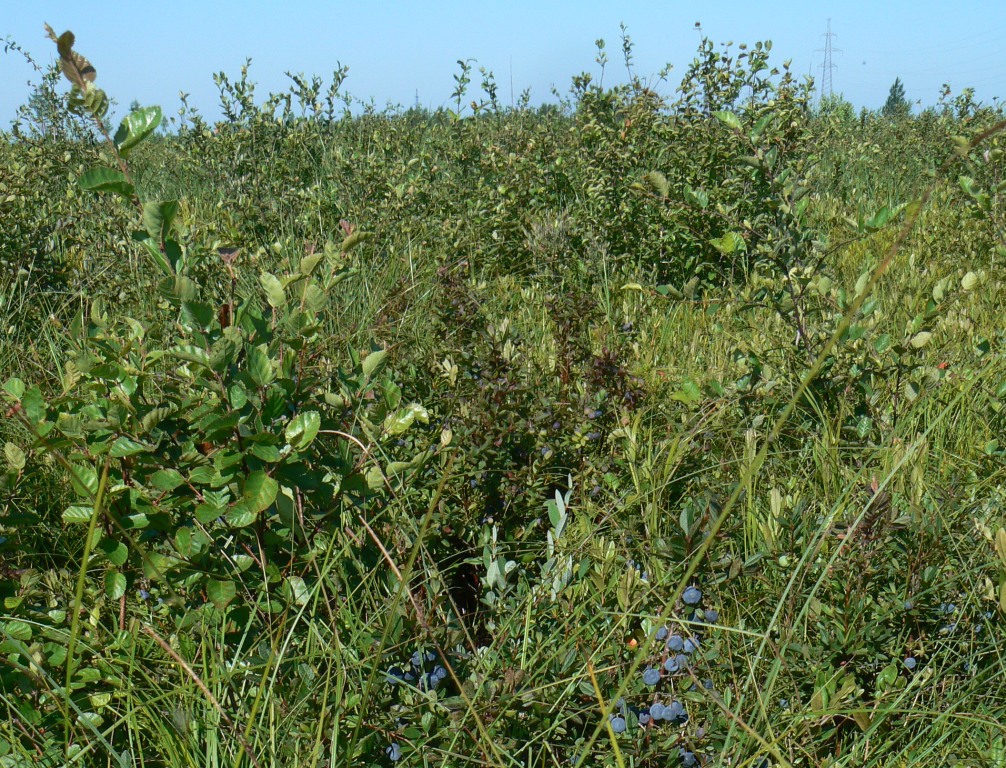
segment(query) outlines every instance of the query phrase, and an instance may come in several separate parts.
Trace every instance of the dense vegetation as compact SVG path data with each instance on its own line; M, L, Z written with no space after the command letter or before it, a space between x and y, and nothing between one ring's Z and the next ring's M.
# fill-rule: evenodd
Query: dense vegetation
M359 110L334 82L295 76L289 92L257 100L246 67L237 81L217 75L225 121L213 127L188 108L169 132L158 107L133 108L119 124L71 34L55 35L62 71L46 74L0 147L0 270L3 475L1 481L0 765L588 765L777 766L1004 765L1005 665L999 642L1006 602L1002 262L1006 247L1000 115L963 93L919 114L856 112L840 98L814 103L811 87L771 61L771 46L702 46L676 87L635 77L630 39L622 39L629 84L601 88L606 50L555 107L501 106L491 72L474 91L471 64L460 61L452 110Z

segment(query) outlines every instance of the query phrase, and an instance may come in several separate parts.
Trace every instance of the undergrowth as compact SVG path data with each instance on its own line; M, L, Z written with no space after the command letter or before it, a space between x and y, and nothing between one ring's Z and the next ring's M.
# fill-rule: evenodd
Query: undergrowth
M4 472L0 479L1 765L588 765L777 766L1000 765L1004 762L1001 633L1006 600L1002 330L1002 115L961 94L916 117L857 116L839 100L812 108L812 87L770 62L771 46L702 46L671 97L632 72L632 40L622 33L628 85L602 88L607 52L598 40L597 72L578 75L560 106L501 108L490 71L471 101L472 62L459 62L453 109L378 112L353 105L339 68L330 83L293 75L290 90L256 102L247 64L236 81L217 75L225 121L213 127L186 104L180 124L166 131L159 107L135 107L115 126L109 102L70 33L51 34L70 93L58 93L59 72L45 73L0 152L0 231Z

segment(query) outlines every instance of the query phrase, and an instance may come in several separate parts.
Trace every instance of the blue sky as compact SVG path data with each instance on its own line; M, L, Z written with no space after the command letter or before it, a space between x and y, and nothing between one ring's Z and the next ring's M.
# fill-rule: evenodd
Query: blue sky
M667 62L675 66L662 92L672 92L699 44L696 21L714 42L773 40L772 61L792 60L794 71L820 79L828 18L834 33L833 88L858 106L880 107L895 77L902 77L909 100L934 104L945 81L956 90L972 85L984 102L1006 94L1006 57L1001 53L1006 30L1006 3L993 1L845 0L841 3L765 1L688 3L663 0L628 2L513 0L506 2L428 0L424 2L290 2L179 0L168 3L72 3L35 0L27 3L5 2L0 22L0 39L10 37L45 65L54 57L54 45L44 38L43 23L77 34L77 48L97 66L99 84L125 108L132 100L161 105L169 116L177 113L179 91L190 93L190 101L211 119L219 114L212 74L223 70L234 79L246 57L254 59L250 72L260 95L288 86L284 71L321 75L328 82L337 61L350 67L345 89L358 98L408 106L416 101L431 108L449 104L458 58L472 58L495 73L502 102L530 87L533 104L549 100L552 85L566 93L572 75L588 70L596 75L594 40L604 38L609 51L609 83L622 77L618 24L625 23L635 44L635 70L642 75L656 74ZM7 127L17 105L26 100L34 73L17 53L0 54L0 127Z

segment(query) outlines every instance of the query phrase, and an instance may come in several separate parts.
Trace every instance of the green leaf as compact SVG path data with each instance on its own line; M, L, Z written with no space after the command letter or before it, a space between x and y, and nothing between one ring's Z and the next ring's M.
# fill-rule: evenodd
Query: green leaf
M911 346L916 349L920 349L926 346L930 341L933 334L927 331L922 331L913 336L910 342Z
M195 328L201 330L205 330L209 329L213 322L215 315L214 309L208 304L204 302L188 301L183 301L181 307L181 318L183 323L189 328Z
M125 594L127 583L126 577L121 573L116 570L110 570L105 573L104 582L106 595L111 600L118 600Z
M316 411L306 411L298 414L288 425L285 431L285 438L295 450L303 450L314 440L318 433L321 423L320 414Z
M248 354L248 372L255 384L259 386L266 386L274 379L274 373L272 363L267 350L267 345L261 344L251 349Z
M62 519L65 523L78 524L88 523L93 515L93 508L81 505L71 505L66 508L62 514Z
M361 364L361 369L364 375L369 379L382 366L387 354L387 350L379 350L368 354Z
M124 174L120 171L105 167L98 167L85 172L79 179L79 186L84 190L100 192L111 192L126 198L132 198L135 194L135 188L127 180Z
M247 501L243 500L235 504L226 512L224 516L229 526L235 528L243 528L255 522L257 515L253 510L249 508Z
M73 465L71 473L71 481L75 491L80 495L93 497L97 493L99 480L96 471L92 467L84 465Z
M727 232L719 238L714 238L709 241L712 246L719 252L724 255L730 255L737 252L742 252L746 251L746 242L740 234L733 232Z
M192 345L178 345L164 350L164 355L174 357L185 361L199 364L207 368L210 368L210 357L206 350ZM152 352L151 357L156 359Z
M218 610L223 611L232 600L236 597L237 591L235 583L230 580L224 580L210 579L207 584L207 595L209 599Z
M172 468L157 470L149 478L150 485L159 490L168 492L184 484L185 480L181 473Z
M23 642L30 642L33 633L31 625L26 622L18 620L12 620L4 623L3 628L4 634L8 637Z
M37 386L32 386L24 395L20 402L25 415L33 425L37 425L45 419L46 404L40 390Z
M187 527L179 527L175 533L174 540L175 549L183 558L190 558L192 554L192 530Z
M880 229L889 222L893 215L893 211L884 205L872 218L864 222L864 228L870 232L874 232Z
M162 121L162 112L159 106L136 109L125 117L118 127L113 140L120 154L124 157L128 156L129 151L141 142L155 130Z
M159 245L165 242L169 237L172 223L178 211L178 201L166 201L164 202L148 202L143 205L142 222L147 233Z
M257 513L264 511L275 501L279 487L278 482L262 471L257 471L249 475L246 480L243 491L243 500L252 512Z
M752 142L756 142L767 127L776 117L776 112L770 112L759 119L749 134Z
M740 120L734 112L723 110L725 111L718 111L713 113L713 116L726 126L735 131L740 131L742 127Z
M279 449L275 445L253 444L249 449L249 453L263 461L269 463L275 463L281 460L283 456Z
M98 543L98 549L116 566L122 566L128 558L128 549L125 544L110 537L105 537Z
M401 434L408 430L417 418L423 423L429 423L429 415L426 409L421 405L417 403L413 403L387 416L383 425L384 430L387 434L392 436Z
M292 602L299 606L304 606L309 602L311 595L310 590L303 578L296 576L291 576L286 579L286 585L289 592L289 596Z
M669 193L669 184L665 175L658 171L650 171L642 176L642 183L650 192L659 197L666 198Z
M359 231L355 231L344 238L340 246L340 251L345 253L360 244L368 241L374 237L373 233Z
M144 232L140 232L141 237L137 237L135 232L134 239L141 243L146 250L152 261L159 270L169 278L175 278L175 271L172 264L162 251L159 242Z
M26 458L22 448L11 442L6 442L4 446L4 455L9 468L15 472L19 472L24 469L26 462Z
M705 209L709 203L709 194L702 190L695 190L690 186L686 185L684 189L684 196L686 201L690 204L702 209Z
M110 456L117 458L125 457L147 452L151 450L149 446L134 440L125 436L119 436L113 443L109 452Z
M319 265L324 259L324 252L318 252L304 257L301 261L299 267L299 273L305 277L309 277L313 275Z
M274 308L283 307L286 303L286 297L284 288L282 282L274 275L268 272L262 272L260 276L260 282L266 293L266 297L269 304Z
M4 392L11 398L16 401L20 401L24 394L25 390L25 385L23 381L15 377L13 377L6 380L3 387Z

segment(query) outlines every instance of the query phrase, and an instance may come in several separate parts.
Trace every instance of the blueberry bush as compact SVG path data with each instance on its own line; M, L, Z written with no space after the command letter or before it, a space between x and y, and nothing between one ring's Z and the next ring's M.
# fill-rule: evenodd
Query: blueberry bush
M46 28L58 55L0 141L0 294L6 327L0 346L0 596L0 765L209 765L864 766L1003 763L1003 666L997 643L1006 606L1002 342L1003 114L964 91L913 117L856 111L839 97L815 103L813 86L774 61L770 42L720 46L704 39L677 86L635 73L631 37L621 34L627 81L606 86L607 46L554 105L502 107L493 72L461 59L450 108L377 110L350 97L341 65L327 82L292 72L288 91L257 97L247 62L238 77L216 74L223 121L213 126L185 102L177 121L137 103L120 116L71 34ZM35 60L10 40L5 52Z

